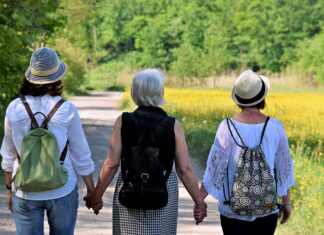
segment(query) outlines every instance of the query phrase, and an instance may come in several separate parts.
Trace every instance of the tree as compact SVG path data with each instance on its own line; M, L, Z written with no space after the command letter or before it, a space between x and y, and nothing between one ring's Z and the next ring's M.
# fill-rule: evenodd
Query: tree
M56 10L59 4L59 0L44 1L46 0L30 0L20 1L0 0L0 65L0 72L1 76L0 83L1 90L0 95L0 116L1 124L2 126L4 110L9 102L17 93L20 82L23 77L25 72L28 67L28 61L31 55L31 52L49 37L52 36L54 29L60 25L60 19L56 18L52 15Z
M296 56L298 59L289 66L289 69L296 72L305 80L315 83L324 84L324 30L322 33L309 40L306 40L299 44L297 48Z

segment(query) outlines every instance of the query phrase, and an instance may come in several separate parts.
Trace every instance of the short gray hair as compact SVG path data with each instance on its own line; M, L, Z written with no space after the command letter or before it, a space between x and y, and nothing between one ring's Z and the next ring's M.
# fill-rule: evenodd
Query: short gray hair
M146 106L158 106L164 103L163 95L164 93L164 76L158 69L150 68L141 71L136 74L132 82L131 89L131 95L134 102L136 104L139 106L141 105Z

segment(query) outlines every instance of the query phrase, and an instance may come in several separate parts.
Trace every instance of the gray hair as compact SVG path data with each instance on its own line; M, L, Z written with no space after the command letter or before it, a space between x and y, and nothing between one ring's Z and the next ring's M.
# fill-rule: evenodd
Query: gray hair
M141 71L136 74L132 82L131 89L131 95L134 102L136 104L139 106L141 105L146 106L158 106L164 103L163 94L164 96L164 77L162 73L156 69L150 68Z

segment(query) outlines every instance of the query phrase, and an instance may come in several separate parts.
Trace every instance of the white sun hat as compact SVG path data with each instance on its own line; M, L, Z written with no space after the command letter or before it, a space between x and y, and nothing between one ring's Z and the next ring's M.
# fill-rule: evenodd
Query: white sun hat
M237 78L234 86L232 90L232 98L235 103L241 106L247 107L248 106L252 106L257 104L263 100L264 100L270 88L270 82L268 78L264 76L262 76L256 73L251 70L246 70Z

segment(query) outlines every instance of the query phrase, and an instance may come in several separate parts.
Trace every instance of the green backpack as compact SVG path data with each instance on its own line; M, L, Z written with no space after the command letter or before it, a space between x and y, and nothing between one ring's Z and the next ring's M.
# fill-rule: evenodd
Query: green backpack
M47 126L48 122L57 110L65 101L64 99L59 100L47 116L40 112L33 114L25 98L20 97L31 120L31 129L23 138L20 157L18 154L19 165L15 176L13 180L17 188L25 192L38 192L50 190L58 188L64 185L67 181L68 174L63 164L67 152L68 140L64 149L59 159L58 145L57 144L56 138L51 132L47 130ZM40 114L45 118L40 127L35 118L36 114Z

